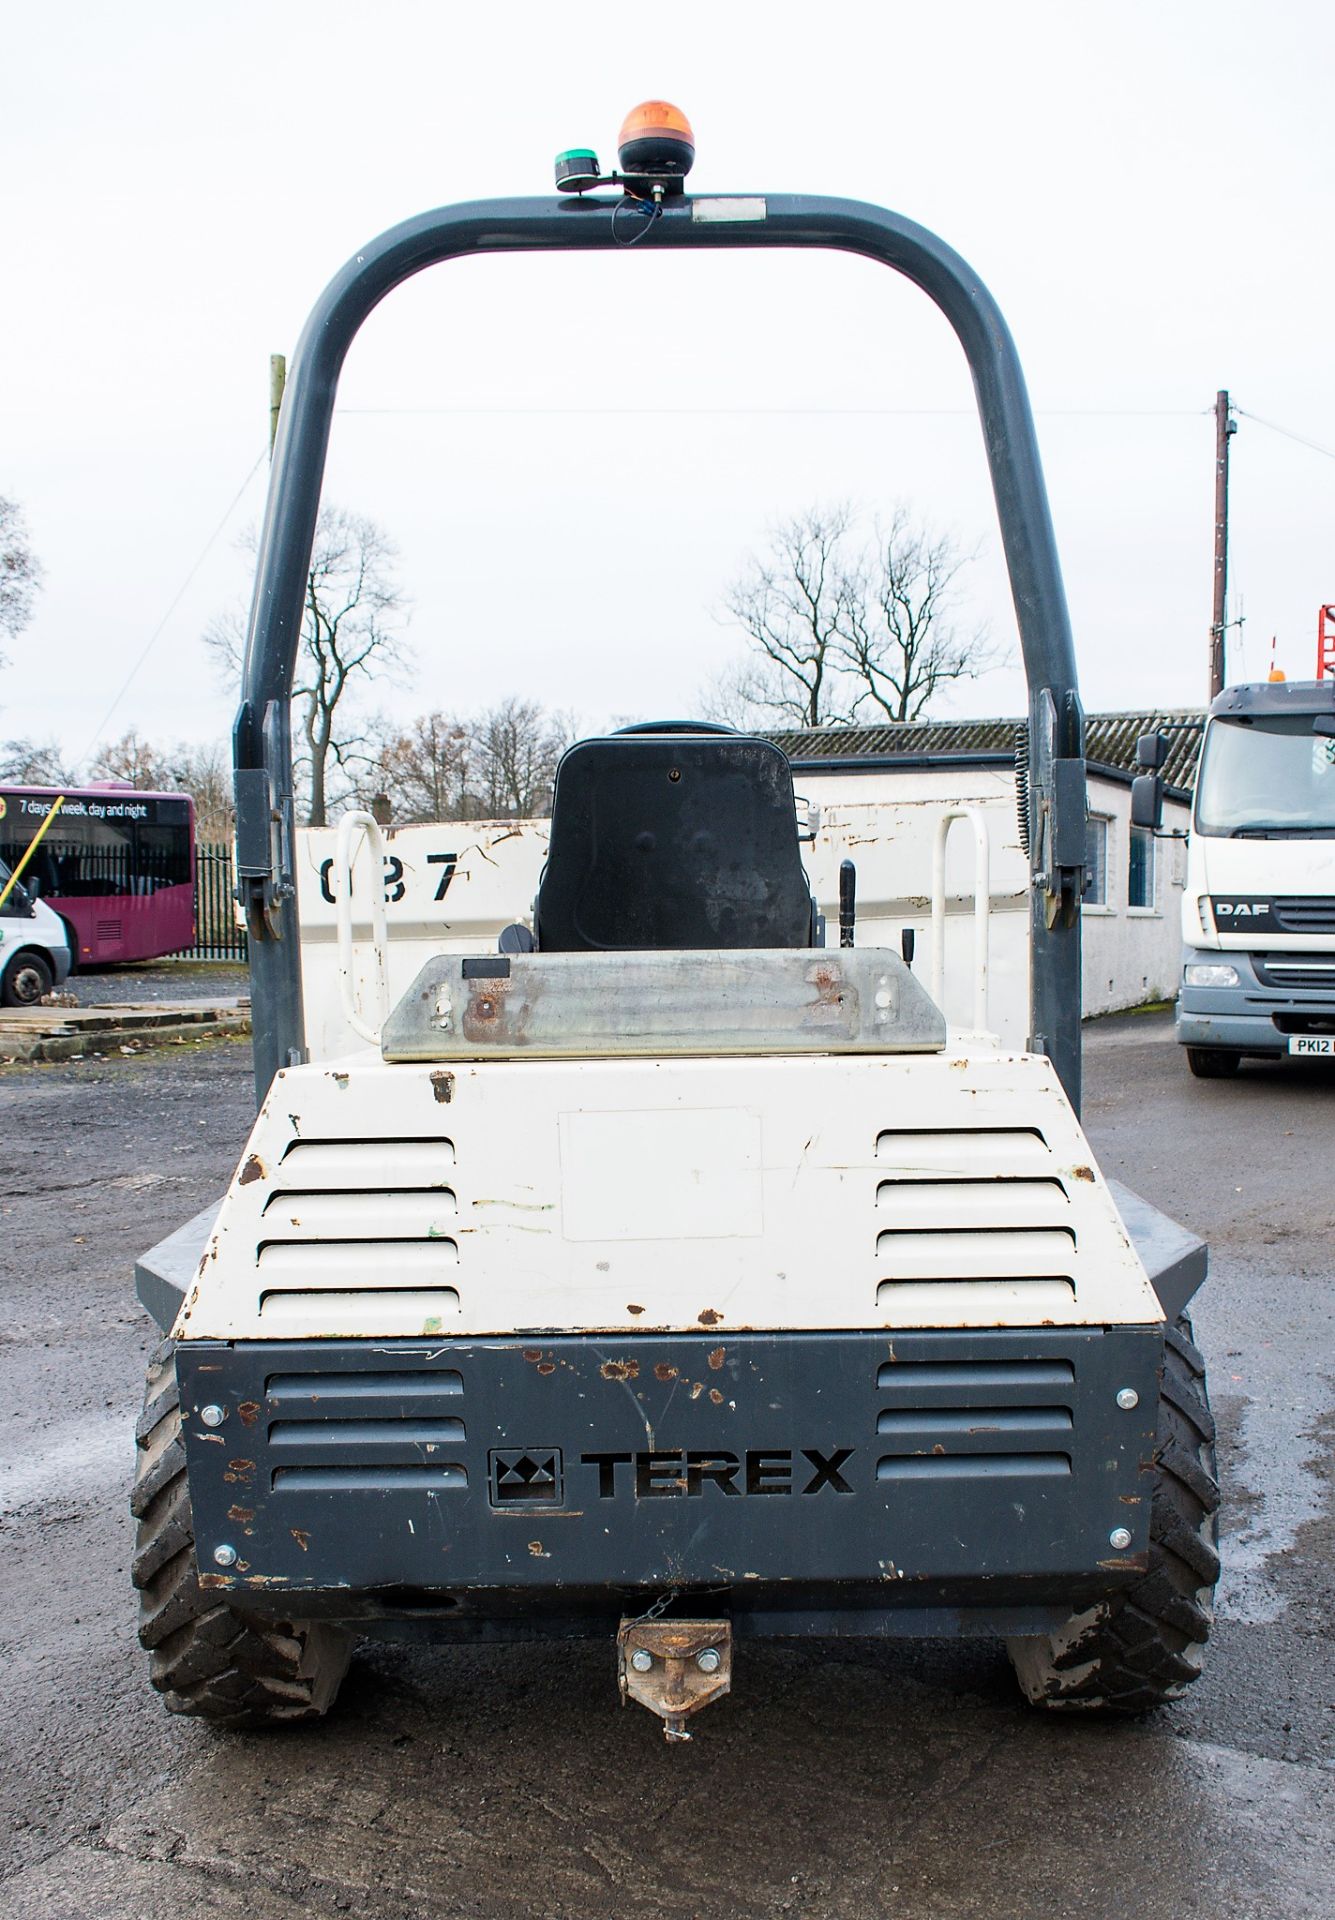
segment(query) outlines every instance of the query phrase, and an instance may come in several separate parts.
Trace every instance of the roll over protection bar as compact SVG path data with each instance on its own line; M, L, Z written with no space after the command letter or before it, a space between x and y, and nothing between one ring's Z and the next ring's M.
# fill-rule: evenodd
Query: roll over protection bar
M657 248L823 248L859 254L897 270L929 295L953 325L973 377L1028 680L1030 753L1026 795L1031 863L1031 1046L1049 1055L1078 1112L1080 1091L1081 907L1085 837L1083 727L1069 619L1029 401L1017 353L1001 313L976 273L935 235L901 216L870 204L822 196L682 196L664 201L644 242ZM256 1097L262 1102L276 1069L303 1060L306 1046L297 932L293 848L294 823L289 709L301 631L303 605L338 379L350 343L375 306L402 281L437 263L475 254L620 249L614 221L622 199L554 198L484 200L438 209L394 227L354 255L326 288L304 328L287 383L276 440L233 740L237 813L238 891L249 930Z

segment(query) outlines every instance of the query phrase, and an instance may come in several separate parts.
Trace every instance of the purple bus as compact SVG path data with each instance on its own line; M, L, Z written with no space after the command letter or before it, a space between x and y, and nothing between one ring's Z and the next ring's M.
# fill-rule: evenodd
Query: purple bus
M76 788L0 786L0 859L15 869L63 791L64 800L23 873L22 884L63 918L76 967L147 959L190 948L194 937L195 850L193 801L187 794L144 793L119 784Z

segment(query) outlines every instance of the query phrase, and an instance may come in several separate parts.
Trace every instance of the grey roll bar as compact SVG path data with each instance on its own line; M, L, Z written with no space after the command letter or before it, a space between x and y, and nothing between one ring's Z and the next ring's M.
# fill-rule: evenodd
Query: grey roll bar
M1080 1093L1081 932L1079 911L1085 846L1083 727L1069 619L1029 401L1014 344L996 303L966 263L932 233L901 216L870 204L818 196L683 196L665 201L642 243L658 248L824 248L860 254L891 267L924 289L950 321L966 354L975 386L1029 687L1029 762L1021 793L1031 867L1031 1046L1049 1055L1077 1111ZM295 897L290 705L308 573L338 379L349 346L368 315L393 288L430 265L467 255L571 249L618 251L626 237L613 224L621 198L511 198L465 203L425 213L386 232L356 254L326 288L304 328L285 391L271 473L233 742L237 817L238 893L249 931L256 1096L263 1101L275 1071L306 1057Z

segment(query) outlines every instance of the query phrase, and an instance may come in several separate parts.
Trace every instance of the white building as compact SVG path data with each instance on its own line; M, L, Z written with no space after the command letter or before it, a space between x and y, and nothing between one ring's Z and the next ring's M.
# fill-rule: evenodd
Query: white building
M913 930L915 969L933 986L932 890L936 844L951 814L944 860L944 1011L955 1028L982 1027L1017 1047L1028 1040L1028 867L1018 831L1013 720L810 731L772 736L792 757L796 792L820 817L803 859L833 946L838 940L839 869L847 857L857 868L857 944L900 948L905 930ZM389 826L383 848L384 947L373 938L371 865L358 832L341 851L337 828L299 830L296 861L307 1021L313 1058L335 1058L373 1030L435 952L492 950L505 923L527 919L547 852L548 822L544 820ZM1184 841L1155 838L1130 826L1130 788L1138 733L1171 728L1165 828L1185 828L1203 717L1198 713L1094 716L1087 722L1090 880L1084 913L1084 1012L1103 1013L1175 996L1180 962L1180 896L1185 874ZM337 876L350 854L356 864L348 945L340 955ZM986 1002L977 994L978 897L986 902Z
M930 903L933 845L943 815L954 809L974 810L987 823L990 939L987 1025L1005 1040L1022 1045L1028 1029L1028 863L1020 846L1013 747L1021 724L1010 719L797 731L773 736L793 760L796 789L821 810L821 826L807 861L817 896L828 914L836 914L839 863L848 856L857 866L859 938L898 946L903 928L915 930L915 965L931 966ZM1161 728L1169 741L1164 829L1186 831L1203 719L1200 711L1089 716L1087 720L1089 881L1083 913L1083 1001L1086 1017L1176 996L1180 963L1180 897L1185 878L1185 842L1151 835L1130 823L1130 792L1138 735ZM967 819L951 828L946 861L946 1010L951 1022L967 1026L973 1021L973 914L976 864L975 836Z

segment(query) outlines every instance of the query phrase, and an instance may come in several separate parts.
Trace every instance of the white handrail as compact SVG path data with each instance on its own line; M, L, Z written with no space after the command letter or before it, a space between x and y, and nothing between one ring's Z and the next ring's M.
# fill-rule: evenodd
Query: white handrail
M946 851L951 825L958 820L968 820L973 824L975 843L974 916L974 1029L980 1032L988 1031L989 912L990 908L990 853L988 829L984 812L976 807L964 806L950 808L939 817L934 841L931 910L933 944L932 965L932 997L944 1015L945 1009L945 941Z
M371 905L372 955L379 1023L387 1016L389 999L386 966L387 937L384 892L385 841L379 825L369 812L353 809L344 814L339 821L333 875L337 920L337 944L340 990L344 1014L351 1028L369 1043L380 1044L380 1023L372 1027L360 1013L354 967L353 936L353 901L355 866L363 841L369 848L372 860ZM354 847L354 833L362 836Z

